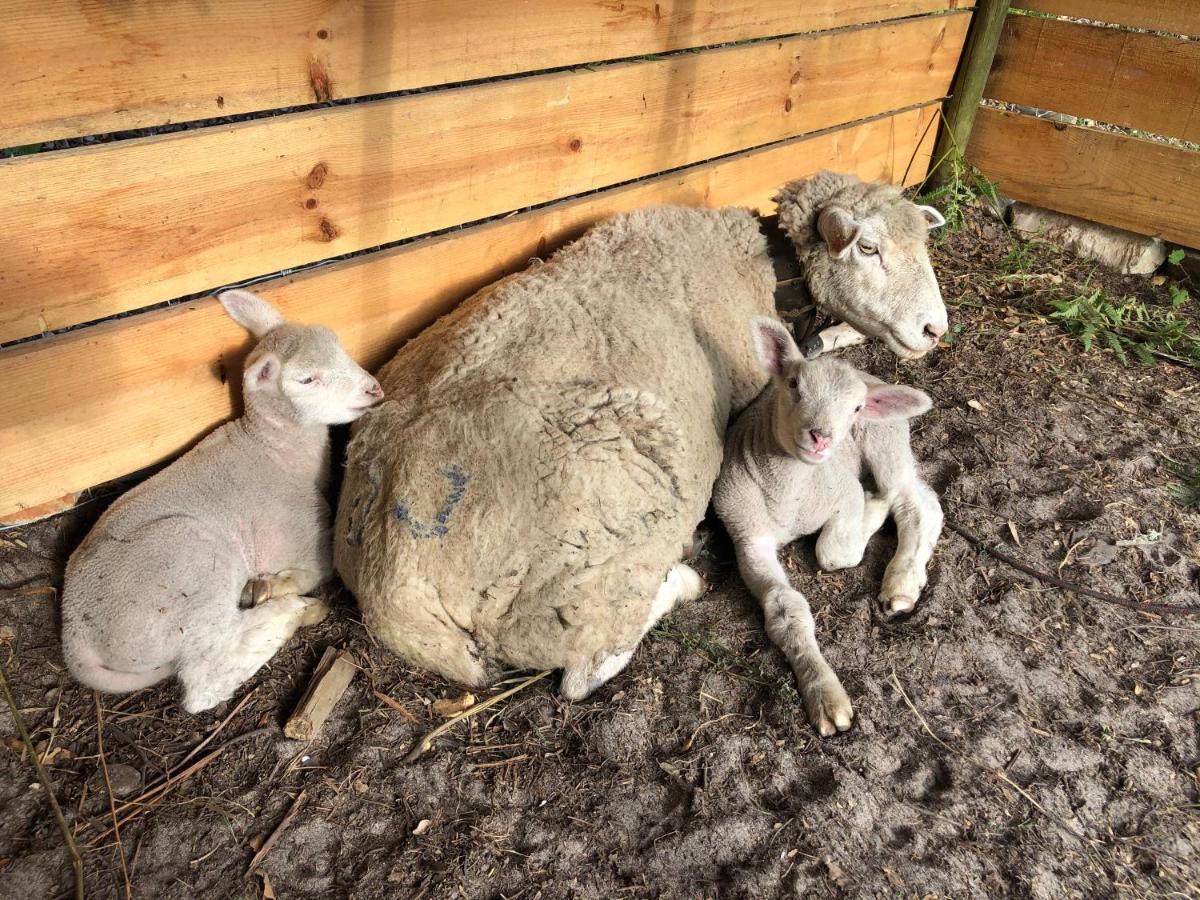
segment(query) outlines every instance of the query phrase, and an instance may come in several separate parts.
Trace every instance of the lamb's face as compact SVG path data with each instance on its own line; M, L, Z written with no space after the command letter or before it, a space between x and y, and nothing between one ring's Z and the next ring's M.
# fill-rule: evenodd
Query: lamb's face
M852 367L838 360L827 358L820 358L810 362L799 360L792 362L775 384L773 420L775 438L786 453L807 464L820 464L828 461L847 435L866 404L867 386Z
M253 352L246 363L245 388L273 401L291 419L304 425L332 425L352 422L383 400L383 393L377 381L348 356L331 330L321 326L303 326L284 324L271 331Z
M858 420L884 421L913 417L931 408L930 398L921 391L906 386L883 384L868 384L861 373L845 362L831 357L805 361L786 327L775 319L757 318L752 321L751 333L756 353L765 371L772 376L773 391L770 401L771 428L781 450L802 462L815 465L827 462Z

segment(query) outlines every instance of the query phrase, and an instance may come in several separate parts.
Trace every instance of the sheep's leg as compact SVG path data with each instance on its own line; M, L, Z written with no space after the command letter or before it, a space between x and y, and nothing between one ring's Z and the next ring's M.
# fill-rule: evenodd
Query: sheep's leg
M801 350L805 358L810 360L824 353L856 345L864 342L866 337L850 325L844 323L826 328L802 343Z
M270 599L288 595L306 595L326 580L328 576L320 572L305 569L293 568L273 574L262 574L250 579L243 590L240 604L243 608L260 605Z
M816 641L814 621L806 598L791 586L778 559L778 544L771 535L763 535L748 541L736 543L738 565L744 581L763 606L767 633L788 659L799 685L809 720L821 735L827 737L849 728L854 715L851 703L837 676L824 658Z
M705 585L700 575L688 565L680 563L672 567L656 593L638 641L680 602L696 599L703 593ZM624 669L632 658L634 649L607 657L594 666L571 667L564 670L559 691L569 700L579 700L585 698Z
M269 661L300 626L320 621L328 610L324 602L307 597L290 595L275 598L255 608L239 611L230 635L194 648L195 656L185 656L180 663L178 673L184 689L183 709L189 713L196 713L210 708L227 699L264 664Z
M890 615L912 611L927 580L926 569L941 531L943 520L942 510L935 492L922 481L917 480L898 494L893 502L892 512L896 522L898 541L897 551L885 571L880 598L885 611Z

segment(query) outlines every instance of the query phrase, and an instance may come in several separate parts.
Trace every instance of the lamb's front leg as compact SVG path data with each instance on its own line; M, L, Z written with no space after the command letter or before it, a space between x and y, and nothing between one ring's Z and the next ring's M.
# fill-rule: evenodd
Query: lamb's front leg
M809 720L822 736L830 736L849 728L854 714L850 701L838 678L821 653L816 641L814 621L806 598L791 586L778 559L778 544L772 535L764 534L745 540L735 540L738 563L744 581L763 606L767 634L782 651L792 667L802 695Z
M928 485L919 480L915 480L896 494L891 510L896 524L898 540L897 550L885 572L880 598L886 612L890 615L902 614L913 609L927 580L926 570L942 528L943 514L937 495Z

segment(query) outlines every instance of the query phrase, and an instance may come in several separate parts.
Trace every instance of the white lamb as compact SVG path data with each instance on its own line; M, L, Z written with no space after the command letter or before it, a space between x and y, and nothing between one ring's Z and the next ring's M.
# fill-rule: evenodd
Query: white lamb
M63 637L65 661L76 679L103 692L129 692L177 674L184 685L183 709L193 714L222 702L274 655L299 626L319 622L329 611L323 602L304 595L331 576L330 510L324 494L330 471L328 425L352 422L384 398L379 383L347 356L332 331L323 327L288 324L274 307L248 291L227 291L218 298L231 317L261 340L246 360L243 379L245 415L222 426L176 462L125 494L106 512L68 562L63 593ZM240 606L244 592L264 601L250 609Z
M723 466L715 487L714 506L735 544L740 573L751 591L763 605L767 630L793 667L811 723L825 737L850 728L853 708L837 677L819 650L808 602L790 583L777 555L780 547L803 535L821 532L816 544L816 559L823 570L836 570L860 563L868 540L891 513L908 527L898 529L899 547L887 569L880 597L889 616L912 610L926 581L926 568L943 521L936 494L919 477L909 442L907 420L930 409L930 397L911 387L886 384L838 360L827 357L805 362L786 328L773 319L757 318L752 323L753 344L763 367L772 381L729 429ZM859 478L869 472L876 492L865 493Z

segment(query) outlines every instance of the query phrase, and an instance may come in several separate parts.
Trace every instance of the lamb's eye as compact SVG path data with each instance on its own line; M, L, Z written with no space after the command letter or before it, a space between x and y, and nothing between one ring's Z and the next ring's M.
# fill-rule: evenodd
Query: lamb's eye
M861 253L865 255L875 255L878 251L878 246L868 241L860 241L858 244L858 248Z
M299 379L299 383L305 385L312 384L316 379L312 376L307 376L307 377Z
M788 386L795 391L798 387L798 378L794 376L788 379Z
M864 407L864 404L859 404L855 409L854 411L856 414L862 411Z

